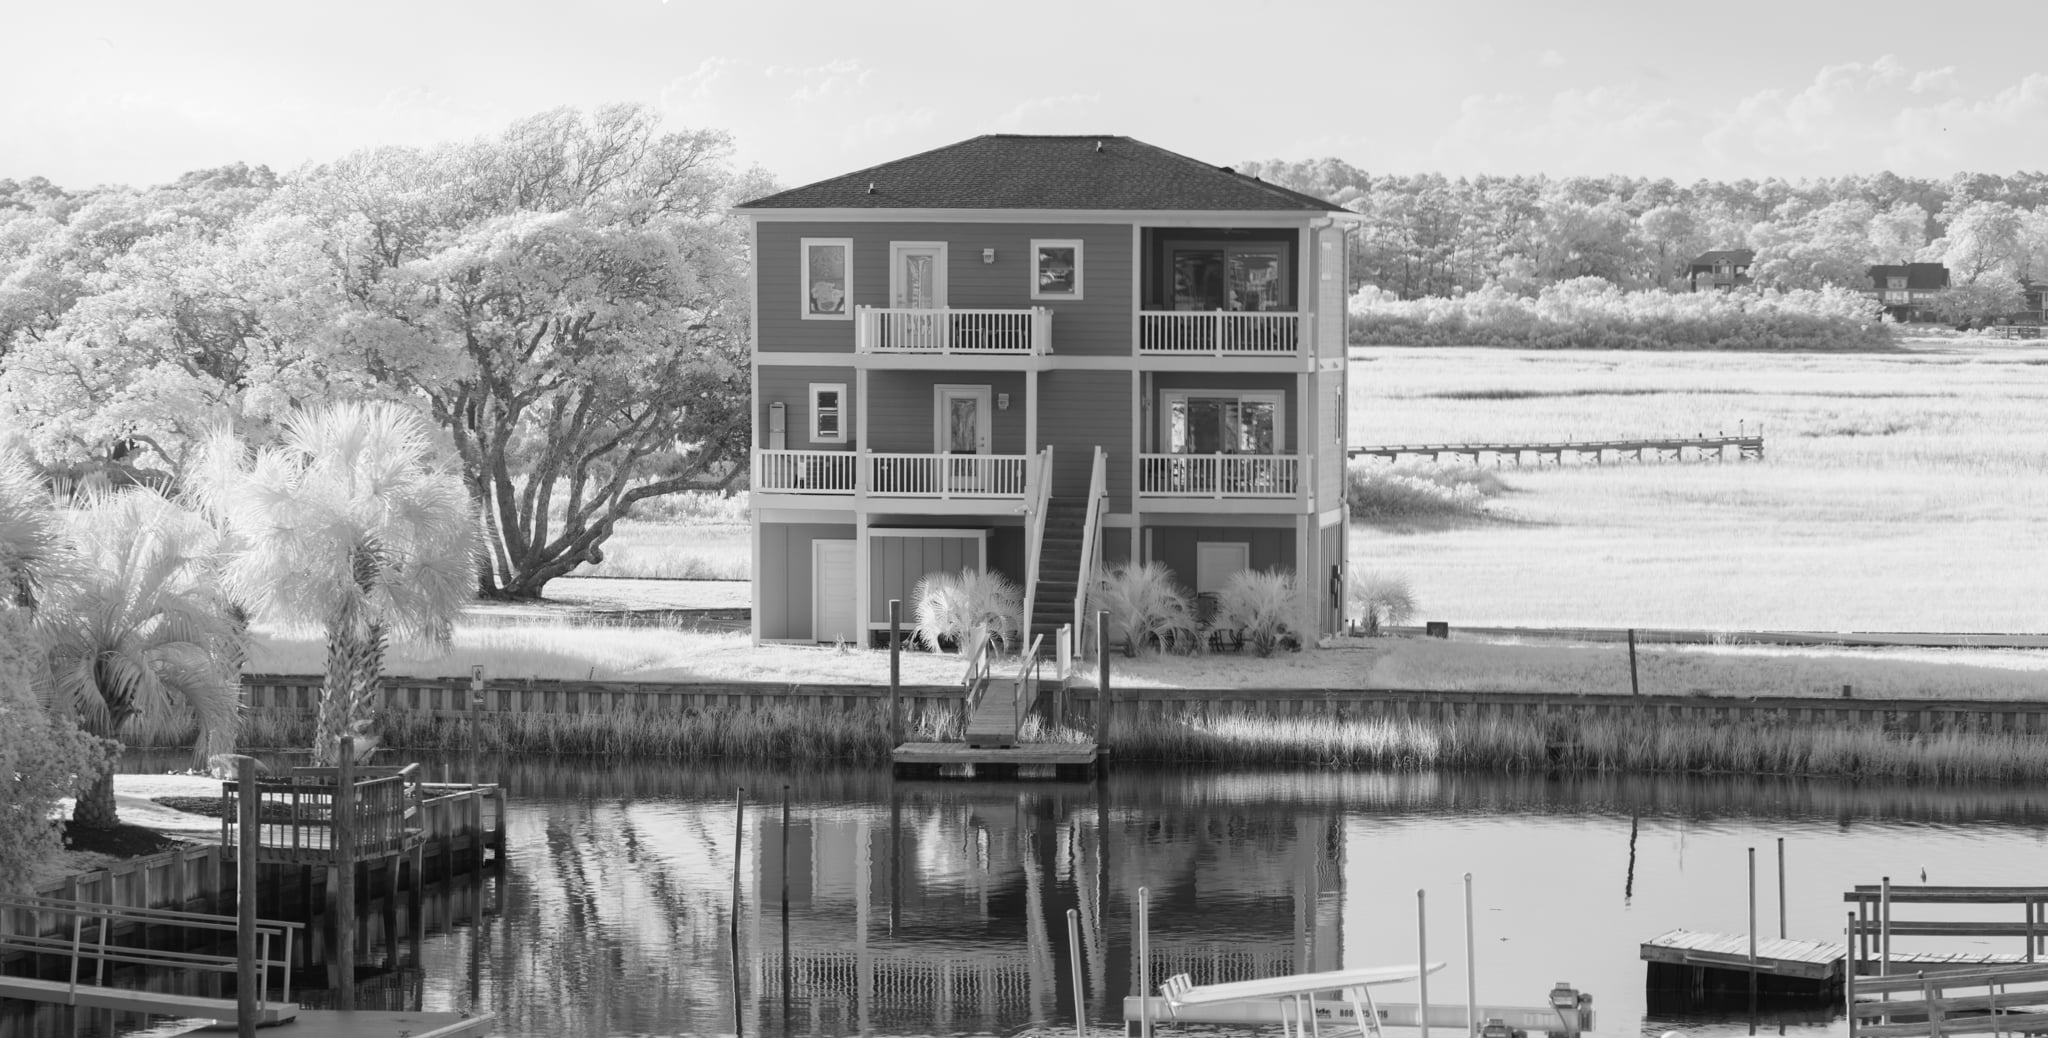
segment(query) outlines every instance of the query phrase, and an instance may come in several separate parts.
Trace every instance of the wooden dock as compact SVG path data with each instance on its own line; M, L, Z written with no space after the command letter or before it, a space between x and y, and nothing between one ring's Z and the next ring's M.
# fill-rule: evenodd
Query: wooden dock
M13 976L0 976L0 997L34 1002L159 1015L205 1018L233 1023L239 1019L236 1000L203 997ZM296 1004L276 1001L260 1002L256 1020L259 1027L270 1027L293 1020L301 1010Z
M1383 445L1349 448L1347 457L1374 457L1396 462L1406 459L1428 459L1436 462L1466 460L1476 468L1489 456L1495 467L1523 465L1525 457L1537 465L1561 466L1567 462L1605 464L1610 457L1616 462L1727 460L1731 453L1735 460L1763 460L1764 443L1761 431L1757 435L1672 437L1589 441Z
M1748 935L1692 931L1680 927L1641 943L1640 958L1651 965L1645 982L1650 989L1683 991L1698 995L1718 990L1746 989L1750 964ZM1757 939L1755 967L1761 992L1781 994L1806 994L1832 997L1844 985L1849 958L1843 943L1777 938ZM1999 953L1893 952L1888 959L1890 971L1938 972L2020 964L2026 961L2021 955ZM1878 959L1858 959L1857 970L1860 975L1873 975L1881 967Z
M1086 778L1098 764L1099 752L1096 743L1024 743L1006 747L975 747L963 742L905 742L891 752L895 775L906 777L1018 778L1037 777L1076 779Z

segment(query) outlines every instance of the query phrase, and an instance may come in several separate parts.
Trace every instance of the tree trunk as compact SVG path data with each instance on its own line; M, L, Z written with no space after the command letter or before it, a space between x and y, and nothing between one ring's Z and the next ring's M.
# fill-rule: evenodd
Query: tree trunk
M102 829L113 828L119 824L114 789L113 771L111 766L94 779L90 785L78 796L70 822L74 827Z

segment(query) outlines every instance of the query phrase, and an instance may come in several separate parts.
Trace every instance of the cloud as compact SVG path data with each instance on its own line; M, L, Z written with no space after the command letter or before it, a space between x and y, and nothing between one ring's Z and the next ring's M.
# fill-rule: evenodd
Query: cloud
M770 66L763 72L767 79L796 79L799 85L789 96L789 100L802 104L809 104L836 97L848 97L868 87L874 72L851 59L840 59L822 65L806 67Z
M1089 121L1097 117L1093 114L1103 104L1103 97L1099 92L1041 96L1020 102L994 121L995 128L1011 132L1088 132L1098 127L1080 127L1075 124L1085 116Z
M2039 127L2048 126L2048 73L2030 73L2017 82L1989 87L1969 84L1952 66L1916 68L1889 54L1872 60L1821 66L1803 83L1752 86L1746 93L1719 96L1692 83L1644 78L1621 84L1537 94L1510 92L1466 96L1424 151L1390 158L1456 172L1546 172L1558 175L1620 173L1672 176L1677 179L1779 176L1793 178L1885 169L1911 175L1945 176L1960 169L1995 170L2039 168Z
M842 143L848 148L853 148L875 141L908 133L926 131L936 120L936 112L928 105L914 108L899 108L896 112L872 115L848 125L842 136Z
M1545 68L1558 68L1563 66L1567 63L1565 57L1555 49L1545 49L1538 57L1538 63Z

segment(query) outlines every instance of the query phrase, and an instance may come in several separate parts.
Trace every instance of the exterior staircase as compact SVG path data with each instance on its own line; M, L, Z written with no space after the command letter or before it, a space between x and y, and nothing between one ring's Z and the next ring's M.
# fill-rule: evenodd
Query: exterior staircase
M1033 638L1042 638L1040 651L1042 656L1054 655L1056 634L1059 626L1073 622L1073 605L1078 584L1087 508L1086 498L1053 498L1048 501L1033 609L1024 638L1027 646Z

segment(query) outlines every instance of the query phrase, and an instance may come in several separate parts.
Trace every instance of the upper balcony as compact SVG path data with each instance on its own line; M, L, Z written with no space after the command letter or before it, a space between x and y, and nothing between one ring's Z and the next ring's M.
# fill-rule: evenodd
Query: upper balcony
M1304 504L1313 483L1313 458L1286 454L1183 454L1142 453L1138 457L1138 494L1146 511L1268 511L1279 505L1283 510Z
M892 510L913 511L933 509L967 511L1007 510L1023 504L1047 462L1048 455L958 454L756 449L753 460L752 489L756 494L796 494L823 504L827 498L887 499Z
M1301 349L1301 315L1291 312L1240 312L1218 310L1206 312L1140 311L1138 353L1145 355L1178 356L1289 356Z
M1028 309L884 308L862 306L856 308L856 352L863 355L968 358L1024 358L1052 353L1052 311L1042 306Z

